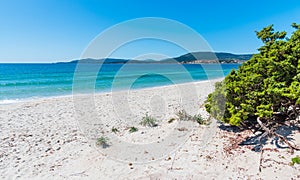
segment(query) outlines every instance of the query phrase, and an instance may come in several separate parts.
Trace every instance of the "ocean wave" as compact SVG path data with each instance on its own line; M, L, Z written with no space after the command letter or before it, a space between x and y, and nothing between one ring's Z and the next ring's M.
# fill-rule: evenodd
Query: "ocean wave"
M0 105L8 104L12 104L17 103L22 101L19 99L15 99L13 100L0 100Z

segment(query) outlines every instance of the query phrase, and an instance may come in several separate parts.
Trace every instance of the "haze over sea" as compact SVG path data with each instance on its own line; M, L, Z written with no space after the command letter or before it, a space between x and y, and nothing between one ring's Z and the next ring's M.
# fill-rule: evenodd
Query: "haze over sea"
M219 64L205 64L205 69L199 64L187 64L181 65L185 68L192 78L186 78L186 73L178 71L178 65L172 64L127 64L127 71L118 74L124 64L103 64L96 78L96 83L93 82L94 77L87 72L84 73L77 82L82 83L82 92L86 92L84 89L88 83L94 83L95 92L108 92L112 90L112 84L116 75L118 78L118 82L113 84L113 88L118 90L127 89L129 84L131 89L135 89L160 86L169 85L174 84L174 78L177 83L184 83L194 81L201 81L216 78L220 78L227 74L233 69L237 69L240 64L221 64L222 70ZM59 63L55 64L0 64L0 104L4 104L19 101L37 98L57 96L70 95L72 94L73 79L76 68L76 63ZM148 72L155 72L158 68L162 74L154 74ZM91 68L96 65L88 64ZM168 78L163 76L168 73Z

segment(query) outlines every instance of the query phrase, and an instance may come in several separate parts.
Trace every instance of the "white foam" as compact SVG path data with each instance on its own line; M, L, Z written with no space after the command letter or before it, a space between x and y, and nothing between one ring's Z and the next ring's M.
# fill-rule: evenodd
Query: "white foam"
M11 104L16 103L21 101L18 99L14 99L16 100L0 100L0 105L7 104Z

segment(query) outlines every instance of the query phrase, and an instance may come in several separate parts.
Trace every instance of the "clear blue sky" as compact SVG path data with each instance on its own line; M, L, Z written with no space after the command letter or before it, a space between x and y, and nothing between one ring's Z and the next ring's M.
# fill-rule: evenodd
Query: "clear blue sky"
M116 1L118 0L72 0L0 0L0 62L46 62L67 61L78 58L84 49L92 39L105 29L117 23L134 18L145 17L160 17L173 19L181 22L189 26L194 29L206 39L214 51L220 52L245 53L253 53L261 45L260 41L256 38L254 31L259 30L263 27L270 24L274 24L276 30L287 30L291 33L290 23L295 22L300 23L300 0L288 0L284 1L268 0L237 1L231 0L224 1L178 0L167 1L159 0L144 1L140 0ZM130 52L118 55L126 58L131 58ZM179 55L177 51L168 55Z

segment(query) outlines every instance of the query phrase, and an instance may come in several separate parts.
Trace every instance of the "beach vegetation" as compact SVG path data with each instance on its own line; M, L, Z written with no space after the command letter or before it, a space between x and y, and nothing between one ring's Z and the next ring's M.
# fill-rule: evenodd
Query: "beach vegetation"
M120 131L116 128L114 127L113 126L111 130L113 133L116 133Z
M198 115L194 115L192 118L192 120L196 122L201 125L205 125L209 123L200 115L202 114L196 114Z
M292 157L290 165L293 166L295 164L300 164L300 157L298 156L297 156L293 158Z
M102 136L98 138L96 143L98 146L102 146L102 148L106 148L109 147L109 142L108 144L109 139L106 137Z
M147 114L146 115L146 116L141 119L143 120L139 123L143 126L146 126L153 127L157 126L156 122L158 121L153 117Z
M286 38L286 32L278 32L274 31L273 25L268 26L256 33L257 37L264 43L259 49L259 53L253 55L251 59L240 66L237 70L233 70L227 75L223 81L215 84L215 91L209 95L205 106L207 111L215 118L229 124L240 127L242 129L252 129L262 131L263 135L275 136L282 140L294 149L299 149L288 143L284 137L276 133L276 130L279 125L299 126L300 106L300 25L293 23L292 26L295 30L289 38Z
M197 114L193 116L188 114L185 110L181 110L176 113L176 114L178 117L180 121L191 121L196 122L201 125L204 125L209 123L208 121L203 118L201 114Z
M177 119L175 118L170 118L168 121L168 123L171 123L175 121Z
M130 127L129 130L130 133L137 132L138 130L138 128L134 127Z
M188 114L185 110L181 110L176 113L176 114L178 117L180 121L187 121L192 120L192 116Z

